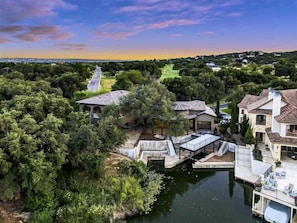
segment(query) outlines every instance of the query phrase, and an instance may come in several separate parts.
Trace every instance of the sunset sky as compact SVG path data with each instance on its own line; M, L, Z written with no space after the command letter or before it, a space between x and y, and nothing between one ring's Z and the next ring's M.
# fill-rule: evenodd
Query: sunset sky
M297 50L297 0L145 0L0 0L0 57L69 58L104 59L159 59L183 57L255 50L261 50L266 52L287 51Z

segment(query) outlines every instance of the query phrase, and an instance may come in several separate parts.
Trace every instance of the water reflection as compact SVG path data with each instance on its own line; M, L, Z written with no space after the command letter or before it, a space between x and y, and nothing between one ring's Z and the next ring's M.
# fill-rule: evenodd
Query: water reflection
M165 188L159 196L151 213L134 217L128 220L129 223L147 222L168 223L170 222L175 223L202 223L209 222L213 223L217 222L219 223L226 222L230 223L261 222L263 220L253 217L251 212L252 192L252 188L247 185L234 181L234 172L230 170L218 171L175 171L166 172Z

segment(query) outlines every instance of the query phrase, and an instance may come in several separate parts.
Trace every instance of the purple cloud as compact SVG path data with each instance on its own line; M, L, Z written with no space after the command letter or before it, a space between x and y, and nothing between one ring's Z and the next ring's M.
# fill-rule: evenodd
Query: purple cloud
M127 13L134 12L142 14L146 12L155 12L168 11L166 12L173 11L181 11L190 7L192 4L188 2L176 1L160 1L162 2L156 1L136 1L136 3L132 5L124 6L118 9L117 12L120 13ZM159 4L154 4L157 3Z
M87 44L78 44L64 43L60 43L62 44L57 44L55 45L63 49L64 50L75 50L79 51L83 50L86 45L87 47Z
M43 18L55 16L58 14L55 11L55 9L60 8L60 9L71 10L76 8L76 6L72 4L66 2L62 0L12 0L1 0L1 15L0 19L6 23L13 23L26 20L28 19Z
M5 38L4 39L5 42L13 41L13 39L15 39L25 41L32 41L30 42L36 41L43 38L47 38L56 40L69 38L73 36L73 34L72 33L65 30L64 27L53 25L2 25L1 24L0 29Z
M205 32L201 32L198 34L203 35L212 35L216 32L212 31L203 31Z
M237 12L232 12L234 13L230 13L229 16L234 17L238 17L242 15L241 13Z
M18 32L23 30L23 26L19 25L0 25L0 31L4 33L11 33Z
M138 33L134 31L128 32L130 31L122 32L110 32L98 31L100 32L96 32L95 35L96 37L105 38L120 39L124 39L130 36L133 36L137 34Z

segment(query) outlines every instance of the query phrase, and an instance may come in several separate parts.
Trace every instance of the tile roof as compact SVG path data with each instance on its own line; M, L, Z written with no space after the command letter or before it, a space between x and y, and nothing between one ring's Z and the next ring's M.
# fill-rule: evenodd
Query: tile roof
M268 136L271 143L280 143L288 145L296 146L297 144L297 138L294 138L282 137L278 134L280 133L273 133L271 132L271 128L268 128L265 130Z
M196 114L190 113L192 114L188 114L188 118L193 118L200 115L206 114L211 116L216 117L216 115L215 113L210 107L206 106L204 101L194 100L192 101L176 101L174 106L174 110L177 111L195 111L199 112Z
M251 104L256 101L262 98L263 97L251 95L247 94L249 95L246 95L238 105L238 107L243 108L245 108L246 110L247 106L247 105Z
M292 123L296 122L297 118L297 107L294 106L289 104L290 105L284 106L281 110L281 114L275 117L276 120L281 123Z
M258 95L261 97L268 97L269 93L269 90L267 89L263 89L261 93Z
M263 98L262 98L254 102L247 105L247 111L249 112L253 111L253 110L258 108L270 101L272 101L272 99L268 100L268 99L269 98L265 97Z
M115 91L112 91L108 93L99 95L92 97L84 99L75 102L78 104L97 105L101 105L101 106L113 104L113 103L118 105L119 103L119 99L124 96L128 95L129 92L125 90L119 90Z
M192 100L194 101L176 101L175 103L174 110L177 111L182 111L191 110L202 111L206 110L206 106L204 101L196 100Z
M297 107L297 89L289 89L287 90L282 90L280 91L284 99L287 103L292 105L296 107Z

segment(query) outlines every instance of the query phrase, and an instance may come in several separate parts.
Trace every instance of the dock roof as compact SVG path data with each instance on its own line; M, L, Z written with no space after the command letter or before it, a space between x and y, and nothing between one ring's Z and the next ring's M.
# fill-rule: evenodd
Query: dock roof
M188 150L192 152L195 152L202 148L203 148L208 145L220 139L220 137L218 136L213 135L209 134L204 134L206 135L201 135L201 136L192 140L181 145L179 146L182 148L186 150Z

